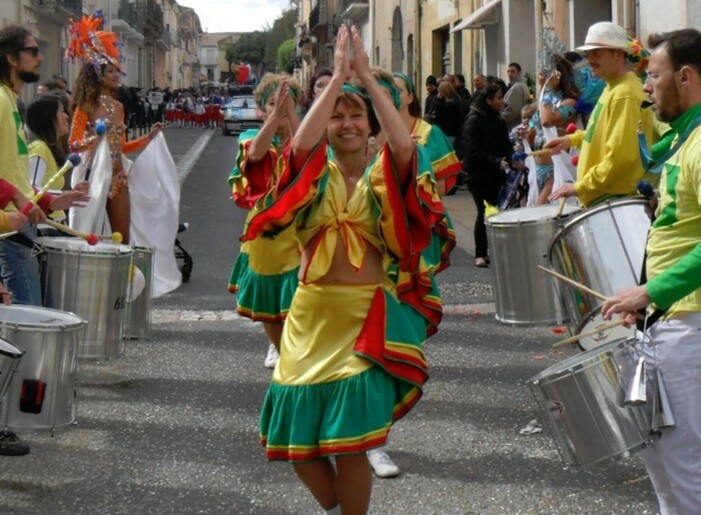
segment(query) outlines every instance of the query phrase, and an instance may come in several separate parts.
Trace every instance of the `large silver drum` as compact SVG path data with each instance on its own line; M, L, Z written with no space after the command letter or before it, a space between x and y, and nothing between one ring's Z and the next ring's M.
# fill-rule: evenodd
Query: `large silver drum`
M557 363L528 381L540 407L550 422L554 433L554 438L563 460L574 469L587 468L628 456L652 442L648 418L643 406L624 406L623 402L628 381L634 372L637 354L633 346L635 339L619 339L605 344Z
M90 246L84 240L75 238L37 238L43 249L40 258L42 273L42 283L44 302L46 306L75 313L89 322L79 348L79 358L108 359L119 357L123 352L122 327L132 250L129 246L103 242Z
M123 335L124 339L146 339L150 338L151 320L151 296L154 253L150 247L133 247L132 262L130 270L130 279L127 291L125 317L124 315Z
M625 199L605 203L584 211L572 218L555 236L550 247L549 256L552 267L562 274L606 296L611 296L625 289L639 284L648 232L651 224L652 214L647 201L639 199ZM582 326L586 317L602 304L600 300L568 285L562 285L563 299L572 328Z
M566 205L561 216L557 217L558 206L549 205L504 211L485 220L486 224L493 272L496 318L503 323L526 325L545 325L559 323L564 320L565 314L561 306L559 289L550 276L538 269L536 265L547 265L547 254L552 237L571 217L580 208L570 205Z
M28 306L0 306L0 336L11 342L25 354L9 387L7 395L0 406L0 425L15 430L52 430L64 427L74 422L76 417L75 386L79 339L87 323L74 314L51 309Z
M21 359L24 353L12 345L7 341L0 338L0 403L11 383L12 379L15 374Z

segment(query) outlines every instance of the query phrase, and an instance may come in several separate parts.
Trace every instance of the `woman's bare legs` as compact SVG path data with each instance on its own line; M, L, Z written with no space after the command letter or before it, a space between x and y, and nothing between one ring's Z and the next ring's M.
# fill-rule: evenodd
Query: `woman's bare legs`
M284 324L282 323L277 323L263 322L263 327L267 336L278 352L280 351L280 345Z
M106 208L112 231L122 233L122 244L128 244L130 239L130 205L129 190L125 187L120 190L113 198L108 198Z
M323 509L329 510L340 504L342 515L362 515L368 512L372 487L372 472L365 453L343 456L336 457L337 473L328 459L323 459L308 463L294 465L295 472L312 494Z

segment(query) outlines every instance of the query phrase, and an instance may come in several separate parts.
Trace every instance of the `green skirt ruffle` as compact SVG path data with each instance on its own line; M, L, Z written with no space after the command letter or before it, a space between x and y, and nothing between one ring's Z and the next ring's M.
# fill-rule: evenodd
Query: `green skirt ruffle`
M265 446L267 459L294 462L304 462L331 456L358 453L383 445L386 441L394 416L395 405L402 404L405 397L416 394L413 387L405 382L397 380L378 366L373 366L363 372L343 380L307 385L284 385L272 383L269 388L263 405L260 422L261 443Z
M263 275L252 270L249 266L249 255L244 252L240 252L230 275L228 289L237 295L237 312L241 315L262 322L282 322L286 317L298 283L298 267L283 273L274 275Z

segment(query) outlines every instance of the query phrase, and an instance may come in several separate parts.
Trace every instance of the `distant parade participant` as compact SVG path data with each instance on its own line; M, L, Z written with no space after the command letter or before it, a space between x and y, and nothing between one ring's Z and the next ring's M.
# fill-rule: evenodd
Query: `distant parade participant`
M542 147L556 153L574 147L581 147L577 168L577 182L564 184L550 196L550 201L566 197L577 196L581 204L586 207L617 197L634 194L638 181L644 176L644 170L639 158L637 129L640 123L649 145L652 134L652 112L641 109L641 104L646 97L640 78L629 69L628 56L631 50L625 30L612 22L600 22L590 26L584 44L576 50L584 53L595 77L604 79L607 85L600 97L589 119L586 130L550 140Z
M701 33L691 28L650 36L649 45L652 50L645 88L660 120L671 124L676 136L669 150L648 166L663 165L655 220L648 236L646 259L647 283L624 291L604 302L602 309L605 319L617 313L625 313L629 322L635 323L634 312L648 306L656 308L657 322L648 321L649 338L645 340L645 354L662 373L676 425L670 428L662 428L660 438L641 452L657 495L662 515L701 514L701 294L701 127Z
M383 445L393 423L407 413L419 399L428 369L422 348L426 336L434 332L441 316L440 298L420 252L429 242L433 212L423 203L438 196L431 181L419 182L416 171L423 158L388 94L373 75L357 29L352 29L353 59L348 56L349 30L342 25L337 39L332 79L312 105L294 137L270 205L249 222L245 236L246 240L275 232L292 224L303 248L298 287L283 329L280 357L261 414L261 437L269 460L287 460L323 509L331 513L365 513L369 507L373 479L365 451ZM377 156L367 154L368 138L381 129L387 140ZM354 70L356 83L345 84Z
M106 207L111 229L122 234L124 243L128 243L130 239L130 225L131 217L127 170L125 170L122 156L142 149L157 135L163 124L155 123L147 135L130 141L126 140L127 127L124 121L124 107L115 96L121 80L121 61L120 46L115 33L98 30L104 21L100 16L84 16L80 21L74 22L70 30L71 38L66 54L69 59L85 61L76 82L72 100L74 114L69 141L71 152L84 152L94 148L97 137L95 128L98 123L104 123L112 160L112 179Z
M241 315L262 323L269 342L268 350L264 363L267 368L273 368L277 362L283 323L285 319L296 288L300 257L295 231L290 227L271 239L262 237L243 243L229 279L229 291L237 295L237 312ZM265 110L265 120L262 128L248 130L238 136L239 149L235 165L228 179L234 201L238 206L249 210L248 221L265 208L267 196L277 180L279 158L300 123L296 111L296 103L300 96L301 90L296 80L282 75L266 74L254 92L255 102Z

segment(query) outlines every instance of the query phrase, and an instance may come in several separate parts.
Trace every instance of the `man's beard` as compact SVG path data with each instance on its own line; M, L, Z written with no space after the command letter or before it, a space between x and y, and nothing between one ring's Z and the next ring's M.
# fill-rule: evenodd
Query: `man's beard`
M18 72L18 77L25 83L34 83L39 81L40 77L41 76L35 73L26 71L21 71L23 72Z

